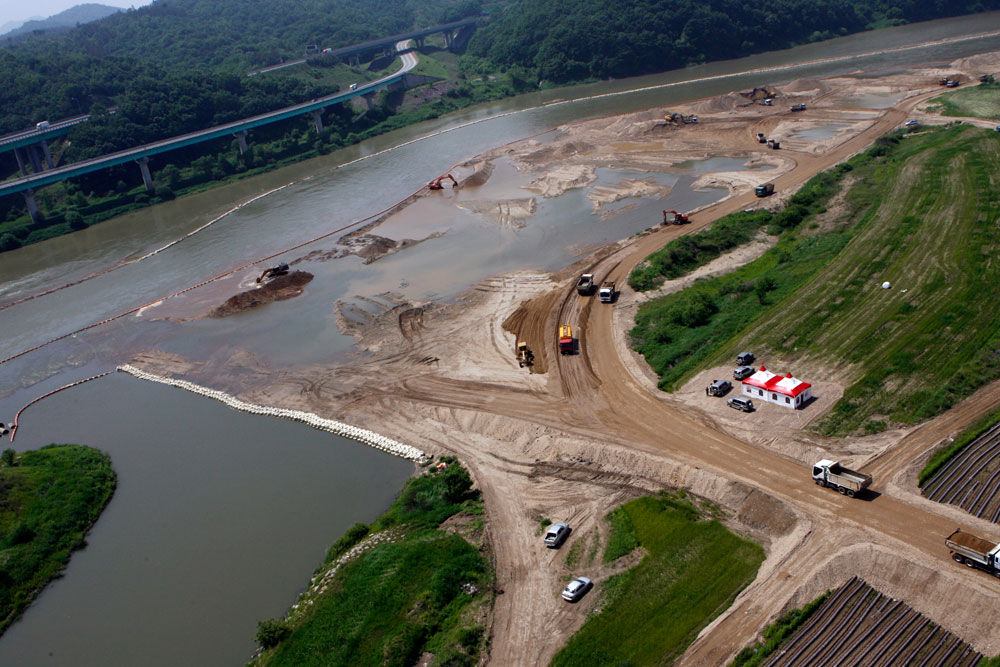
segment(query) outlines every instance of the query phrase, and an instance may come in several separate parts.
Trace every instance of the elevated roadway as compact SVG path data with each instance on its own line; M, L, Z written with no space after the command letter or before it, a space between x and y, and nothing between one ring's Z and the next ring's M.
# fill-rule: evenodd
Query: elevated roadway
M417 56L408 50L409 39L396 42L396 50L402 54L402 66L396 72L348 91L334 94L234 122L205 129L99 157L70 164L4 182L0 186L0 196L24 192L56 182L106 168L134 161L139 161L161 153L223 137L236 135L255 128L313 112L318 112L327 107L349 101L355 98L369 95L402 81L406 74L418 64ZM60 122L58 131L69 131L62 124L83 122L83 117ZM29 143L37 143L41 137L29 131L22 135L31 135ZM55 124L43 130L49 132Z

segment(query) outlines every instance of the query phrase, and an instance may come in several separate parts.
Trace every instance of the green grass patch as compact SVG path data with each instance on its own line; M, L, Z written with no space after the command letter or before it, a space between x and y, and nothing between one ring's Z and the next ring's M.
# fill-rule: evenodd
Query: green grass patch
M606 519L610 527L609 536L604 555L604 562L610 562L630 553L639 546L638 534L625 507L620 507L607 514Z
M107 454L92 448L76 445L50 445L41 449L26 452L15 458L13 450L6 450L0 464L0 634L15 620L50 580L59 575L68 562L72 551L85 546L85 536L111 498L116 486L116 477Z
M918 479L918 486L922 487L943 467L955 456L986 431L1000 421L1000 409L999 409L978 420L971 426L956 437L954 441L940 448L934 452L920 473Z
M413 665L424 652L434 653L434 665L476 665L485 639L479 611L491 602L492 572L480 551L457 534L436 529L447 518L481 501L470 495L471 481L467 472L452 459L445 459L451 464L444 472L433 469L408 481L394 505L370 526L373 534L391 528L397 539L377 545L341 565L326 591L307 598L313 604L303 603L304 612L286 619L261 622L257 640L267 648L252 665ZM343 554L369 534L368 526L357 524L331 548L328 562Z
M1000 84L994 83L983 83L978 85L961 88L944 94L935 100L942 105L942 116L974 117L992 119L1000 119Z
M729 667L755 667L762 664L789 639L794 635L826 600L832 592L828 590L822 595L809 603L803 608L790 611L780 617L763 631L761 640L753 645L742 650L734 659Z
M592 616L553 660L553 665L652 665L669 664L679 656L709 622L729 606L734 598L754 577L764 558L763 550L754 543L736 536L715 520L703 520L694 505L677 495L664 494L631 501L620 508L633 528L640 544L649 553L637 566L602 583L599 592L604 595L600 613Z
M809 230L807 225L787 226L777 245L755 261L726 276L700 281L681 292L649 301L640 308L632 334L633 345L660 376L660 387L671 392L700 370L722 363L745 346L789 364L801 359L846 369L851 383L829 414L812 428L827 436L878 432L895 424L913 424L939 414L1000 374L1000 319L994 306L1000 299L1000 265L993 260L1000 248L1000 194L1000 137L995 133L962 125L909 136L890 135L833 172L855 171L844 198L846 223L831 231ZM828 179L816 187L817 198L789 219L809 220L837 190ZM891 291L879 288L883 280L893 284Z

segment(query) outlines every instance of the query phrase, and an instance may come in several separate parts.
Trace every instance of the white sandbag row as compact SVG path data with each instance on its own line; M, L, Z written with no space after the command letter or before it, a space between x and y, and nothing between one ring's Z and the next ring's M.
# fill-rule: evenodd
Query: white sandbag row
M375 448L400 457L420 463L424 462L429 458L426 454L414 447L399 442L366 429L356 427L303 411L256 405L242 401L224 392L203 387L188 381L160 376L143 371L128 364L117 367L118 371L127 373L141 379L148 380L176 387L220 401L234 409L250 413L284 418L305 423L315 428L359 441Z

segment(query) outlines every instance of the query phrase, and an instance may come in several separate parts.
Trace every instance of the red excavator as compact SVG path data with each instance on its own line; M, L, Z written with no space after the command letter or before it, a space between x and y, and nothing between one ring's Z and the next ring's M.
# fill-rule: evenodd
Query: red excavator
M450 179L453 184L453 188L458 187L458 183L456 179L449 173L429 182L427 186L429 190L439 190L443 189L442 181L445 179Z
M674 210L663 210L663 224L669 224L671 223L677 225L689 223L689 218L688 216ZM674 214L673 220L668 220L668 214Z

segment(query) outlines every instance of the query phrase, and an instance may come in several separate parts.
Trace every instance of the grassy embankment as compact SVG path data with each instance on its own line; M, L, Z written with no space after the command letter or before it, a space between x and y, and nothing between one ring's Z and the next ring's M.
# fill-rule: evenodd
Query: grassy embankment
M34 223L23 209L0 223L0 252L59 236L126 213L319 156L393 130L438 117L469 106L513 95L520 91L510 77L469 79L460 69L458 57L435 46L431 39L420 53L420 63L413 73L449 80L457 84L443 95L419 105L397 110L391 103L400 93L378 93L376 108L345 120L330 112L325 117L326 128L322 134L316 134L311 117L305 116L253 130L248 155L240 156L235 139L203 143L203 155L192 159L166 153L153 159L151 166L156 190L150 194L138 180L138 170L128 170L130 182L119 180L114 187L102 192L85 191L71 180L52 184L36 192L36 199L45 221ZM313 79L346 90L350 83L373 80L399 69L401 62L398 58L383 69L373 72L340 64L328 67L302 65L259 75L275 77L282 76Z
M824 594L810 602L801 609L794 609L779 617L763 631L761 640L749 647L745 648L736 655L729 667L756 667L762 664L798 631L798 630L825 601L830 595L832 591L827 590Z
M310 590L304 594L286 619L261 622L256 639L266 650L250 664L274 666L345 665L413 665L424 652L435 655L431 665L475 665L486 642L483 621L493 600L491 569L480 550L454 531L438 529L443 521L458 514L471 515L462 531L477 541L482 540L482 521L473 517L483 514L481 500L470 492L471 482L467 472L451 459L443 459L452 462L444 472L431 471L408 481L394 505L370 526L358 523L333 545Z
M50 580L58 576L68 563L72 551L85 546L85 536L111 498L116 485L116 476L107 455L92 448L75 445L52 445L18 455L7 449L0 460L0 634L15 621Z
M941 114L947 116L987 118L1000 120L1000 83L993 81L958 89L944 94L935 100L942 105Z
M1000 267L992 259L1000 247L1000 229L993 222L999 214L1000 140L996 133L961 126L884 138L865 153L808 183L805 189L822 191L822 196L799 208L794 197L788 209L776 215L772 228L787 214L789 224L776 246L755 261L727 275L699 282L682 292L649 301L640 308L632 334L633 343L660 376L660 388L673 391L700 370L729 361L742 347L781 361L780 371L800 362L826 366L848 381L844 396L815 428L826 435L881 432L892 423L910 424L934 417L1000 374L1000 322L995 305L1000 297ZM842 202L834 210L824 211L839 186L845 190ZM882 281L892 282L891 290L880 289Z
M595 592L604 596L599 613L594 614L554 658L553 665L651 665L668 664L683 652L703 628L730 605L737 594L752 581L764 557L763 550L754 543L736 536L715 520L706 520L696 506L682 494L664 493L657 497L640 498L624 505L607 516L611 527L604 560L614 560L641 546L648 552L638 565L603 582Z

